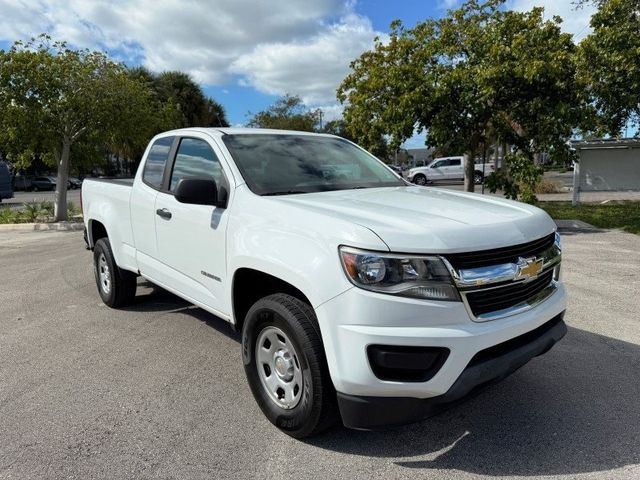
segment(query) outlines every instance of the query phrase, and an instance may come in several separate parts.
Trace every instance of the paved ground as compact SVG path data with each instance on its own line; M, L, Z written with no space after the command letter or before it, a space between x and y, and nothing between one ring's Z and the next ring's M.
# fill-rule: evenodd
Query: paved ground
M61 478L75 479L218 478L386 478L546 478L640 479L640 237L618 233L582 233L565 236L564 274L570 293L569 332L565 340L503 382L447 412L422 423L376 434L337 429L307 442L296 441L278 432L262 417L246 385L240 360L238 338L222 321L166 293L141 283L138 302L126 311L114 311L102 305L93 284L90 260L78 232L0 233L0 479Z

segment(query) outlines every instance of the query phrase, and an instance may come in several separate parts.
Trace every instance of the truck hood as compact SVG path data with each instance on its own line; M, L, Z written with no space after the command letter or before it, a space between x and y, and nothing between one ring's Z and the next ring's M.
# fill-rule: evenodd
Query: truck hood
M544 236L555 230L555 224L545 212L533 206L489 196L427 187L407 186L403 187L346 190L275 197L274 199L313 213L348 221L370 229L394 252L434 253L447 253L497 248L527 242Z

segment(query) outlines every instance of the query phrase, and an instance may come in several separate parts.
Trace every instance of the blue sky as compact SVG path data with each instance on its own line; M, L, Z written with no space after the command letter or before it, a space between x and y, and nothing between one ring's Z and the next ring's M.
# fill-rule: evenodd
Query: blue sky
M342 110L335 98L335 90L348 71L349 62L371 47L375 36L386 36L391 20L400 19L407 27L430 17L442 16L447 8L456 6L461 0L212 0L117 0L0 0L0 48L6 48L17 39L26 39L44 32L75 46L106 50L110 55L131 65L142 64L154 71L181 70L189 73L200 83L207 94L223 104L232 125L240 125L247 121L247 112L259 112L284 93L299 95L310 108L323 108L326 119L339 118ZM544 6L547 14L565 17L565 30L583 36L588 33L589 9L575 11L569 0L507 0L507 8L527 10L536 5ZM424 136L415 136L406 146L422 146Z
M362 0L355 4L355 11L369 19L374 30L380 32L388 32L388 27L393 20L400 19L407 25L411 26L428 17L441 16L446 10L443 3L417 0L401 0L396 2L385 0ZM206 93L224 104L231 124L239 124L244 122L248 111L259 111L271 104L279 96L263 93L251 87L243 87L234 82L221 86L205 86L204 89ZM296 93L293 89L292 93Z

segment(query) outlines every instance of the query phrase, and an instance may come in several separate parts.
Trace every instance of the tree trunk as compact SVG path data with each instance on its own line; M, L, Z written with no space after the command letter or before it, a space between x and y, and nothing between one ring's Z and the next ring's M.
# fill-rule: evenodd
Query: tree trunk
M475 168L474 158L474 154L475 153L471 152L464 155L464 172L465 170L464 179L464 187L465 191L470 192L475 192L474 174Z
M69 169L70 141L64 138L61 153L58 159L57 178L54 208L54 220L55 222L68 220L67 201L67 192Z

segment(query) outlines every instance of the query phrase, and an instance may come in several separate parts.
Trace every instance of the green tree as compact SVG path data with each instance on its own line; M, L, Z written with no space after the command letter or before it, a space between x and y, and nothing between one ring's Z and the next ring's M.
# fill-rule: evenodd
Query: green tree
M346 139L357 143L357 140L348 127L347 123L342 119L336 119L327 122L320 131L322 133L327 133L339 136ZM377 142L371 143L368 145L368 149L372 154L385 161L388 160L390 151L386 140L384 136L380 135Z
M592 33L580 43L580 73L588 87L592 102L598 112L596 133L619 136L629 121L638 126L640 117L640 0L603 0L596 3L600 8L591 18Z
M54 221L67 220L67 184L71 154L74 146L82 145L81 152L90 147L99 148L108 144L130 144L143 141L157 124L157 118L171 115L171 111L162 109L159 115L151 92L144 83L131 79L123 65L111 61L103 53L86 50L74 50L59 42L52 43L46 35L26 43L16 42L8 51L0 50L0 143L17 167L26 167L37 153L46 162L57 168L57 183L55 198Z
M355 140L348 130L346 124L346 122L342 119L337 119L326 122L321 131L322 133L326 133L334 135L339 136L346 139L351 141L355 141Z
M313 132L318 130L319 125L322 113L320 109L310 110L305 106L300 97L287 94L266 109L255 114L249 113L250 118L247 124L249 127L290 130L309 131Z
M211 98L207 98L204 94L201 87L186 73L177 71L168 71L155 75L151 74L145 69L138 68L135 74L141 77L151 78L154 89L161 100L170 100L179 106L182 117L181 127L225 127L229 126L223 106Z
M399 22L393 22L389 42L377 40L373 50L366 52L351 64L352 71L338 88L338 99L345 104L345 121L359 142L368 147L381 135L388 135L394 149L413 134L416 128L427 130L427 144L443 150L459 147L469 156L465 166L466 190L473 191L473 157L496 139L512 144L532 161L535 155L549 146L563 144L580 118L583 102L577 82L575 46L570 35L561 32L559 17L544 21L543 9L535 8L528 12L515 12L502 9L504 0L470 1L440 19L430 19L408 30Z

